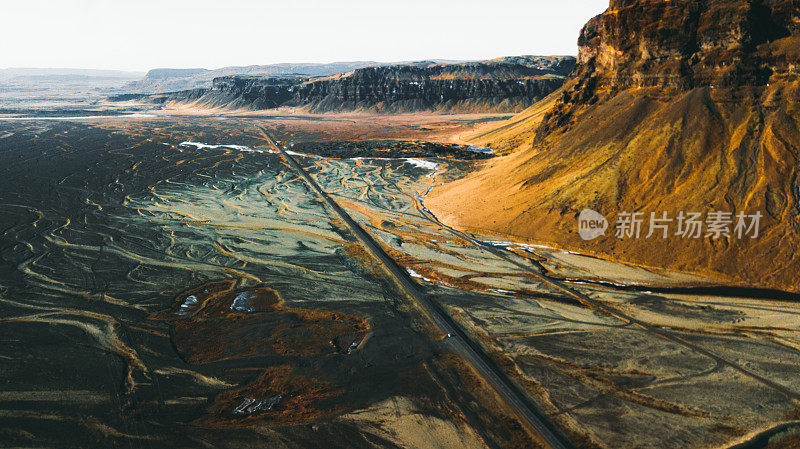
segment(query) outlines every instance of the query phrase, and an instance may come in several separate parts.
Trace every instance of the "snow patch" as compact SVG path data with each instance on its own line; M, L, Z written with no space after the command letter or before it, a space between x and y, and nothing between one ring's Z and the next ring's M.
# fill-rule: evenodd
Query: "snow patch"
M433 283L434 281L423 276L412 269L407 267L406 270L409 274L411 276L415 278L421 279L425 281Z
M255 149L245 146L241 145L219 144L214 145L195 142L190 141L186 141L179 144L179 146L185 147L189 147L193 146L199 149L219 149L223 148L246 152L260 153L264 153L264 150Z
M430 161L413 158L402 158L406 163L411 165L417 167L430 170L437 170L438 164L434 162Z
M250 300L256 296L249 292L242 292L237 295L234 299L230 307L231 310L239 312L251 312L255 310L250 304Z
M294 156L306 157L315 158L323 158L322 156L296 152L289 150L285 150L285 153Z
M194 308L198 304L198 299L195 295L191 295L186 297L184 301L181 305L179 310L176 313L177 315L184 316L188 313L190 309Z
M492 154L493 150L489 148L477 146L468 146L466 149L471 152L485 154Z
M158 116L153 114L137 113L129 113L131 114L113 115L98 115L76 116L43 117L33 116L24 116L0 117L0 120L15 121L25 121L48 120L62 121L92 119L106 119L129 118L153 118Z
M422 275L418 274L417 272L410 268L406 268L406 270L409 274L411 276L415 278L423 278Z

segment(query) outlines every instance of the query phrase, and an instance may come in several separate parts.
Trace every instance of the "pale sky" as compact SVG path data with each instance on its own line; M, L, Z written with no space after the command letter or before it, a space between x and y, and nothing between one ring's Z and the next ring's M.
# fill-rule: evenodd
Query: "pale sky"
M577 54L578 32L588 19L606 9L609 0L284 0L280 1L232 0L0 0L0 67L58 67L112 69L142 71L159 67L186 68L201 67L210 69L234 65L259 65L283 62L398 61L429 59L473 60L524 54Z

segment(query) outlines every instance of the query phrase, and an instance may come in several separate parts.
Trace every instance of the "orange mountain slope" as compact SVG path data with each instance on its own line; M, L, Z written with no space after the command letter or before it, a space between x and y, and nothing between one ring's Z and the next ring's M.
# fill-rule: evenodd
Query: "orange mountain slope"
M796 1L696 1L614 0L608 10L588 23L581 32L579 66L561 90L494 129L471 137L475 143L498 149L501 154L467 177L433 190L425 204L444 222L460 228L561 247L623 261L716 276L733 283L800 291L800 178L800 10ZM700 212L703 220L716 211L762 215L758 237L735 235L736 217L728 227L732 235L701 237L674 235L678 228L677 217L680 212ZM609 228L605 235L587 242L579 236L577 215L585 208L595 209L609 219ZM621 212L642 212L643 222L640 238L617 238L614 230ZM650 212L660 217L665 211L672 220L667 239L659 229L648 239Z

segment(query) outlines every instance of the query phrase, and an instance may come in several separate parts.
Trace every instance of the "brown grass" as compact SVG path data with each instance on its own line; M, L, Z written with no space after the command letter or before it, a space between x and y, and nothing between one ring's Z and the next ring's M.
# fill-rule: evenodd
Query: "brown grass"
M249 313L232 311L230 307L235 297L244 290L234 290L232 280L209 283L179 295L172 309L154 314L153 318L168 321L171 325L173 343L180 354L190 363L206 363L234 358L271 354L289 356L326 354L335 352L336 348L332 341L339 336L354 334L364 336L369 329L366 319L339 312L287 308L276 291L262 286L245 290L254 296L249 303L255 309ZM189 294L198 297L198 303L185 317L176 314L184 300Z
M539 104L487 133L474 137L474 143L510 149L509 155L490 160L480 171L432 191L425 204L444 222L463 229L515 240L547 244L609 259L715 277L723 281L798 291L800 287L800 253L794 250L800 243L800 220L795 207L800 198L796 182L800 157L800 125L796 118L800 108L800 81L775 82L760 96L744 87L741 91L699 88L668 99L660 97L651 89L625 91L603 102L575 111L569 123L537 137L537 128L547 103ZM667 212L674 218L680 210L706 212L713 210L765 214L758 239L680 239L616 239L613 226L619 212ZM577 234L577 214L586 207L602 212L611 222L606 236L586 243Z
M288 364L266 368L255 380L240 388L228 390L216 396L206 415L196 420L193 424L204 426L248 426L293 425L315 421L325 417L337 415L343 411L334 407L320 407L321 402L342 395L344 391L326 382L296 374ZM273 410L265 410L249 415L237 415L233 413L234 408L246 398L265 398L282 393L284 397Z

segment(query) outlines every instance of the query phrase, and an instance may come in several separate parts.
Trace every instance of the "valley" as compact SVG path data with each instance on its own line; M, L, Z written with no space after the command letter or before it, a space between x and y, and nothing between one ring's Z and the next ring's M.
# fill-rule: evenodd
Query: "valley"
M5 8L9 33L26 10L33 32L70 25L44 48L28 38L9 48L8 61L96 61L118 69L0 67L0 448L561 449L793 449L800 440L800 7L797 0L610 0L604 12L591 3L448 2L298 2L290 4L232 0L231 5L105 2L27 10L25 2ZM578 46L558 45L567 29Z
M154 442L163 447L199 444L308 444L335 439L351 447L463 445L470 447L614 447L635 437L642 447L727 447L793 424L796 412L797 301L713 295L621 290L608 285L582 283L581 279L666 288L714 284L716 280L604 261L545 247L459 231L442 224L427 206L427 197L446 180L462 178L494 156L458 145L406 145L446 129L459 135L478 125L441 124L436 131L378 127L374 139L409 139L344 142L337 120L289 121L280 118L168 117L5 122L3 183L18 186L4 209L3 259L10 268L3 276L3 377L17 386L2 395L4 437L18 446L62 435L60 426L78 426L67 442L84 445ZM544 421L531 423L486 370L497 370ZM74 372L61 389L43 377L54 369ZM464 343L485 355L482 363L464 351ZM25 166L47 175L47 180L26 176ZM376 246L371 248L358 234L360 228ZM76 407L92 419L76 421ZM230 429L220 440L219 428Z

